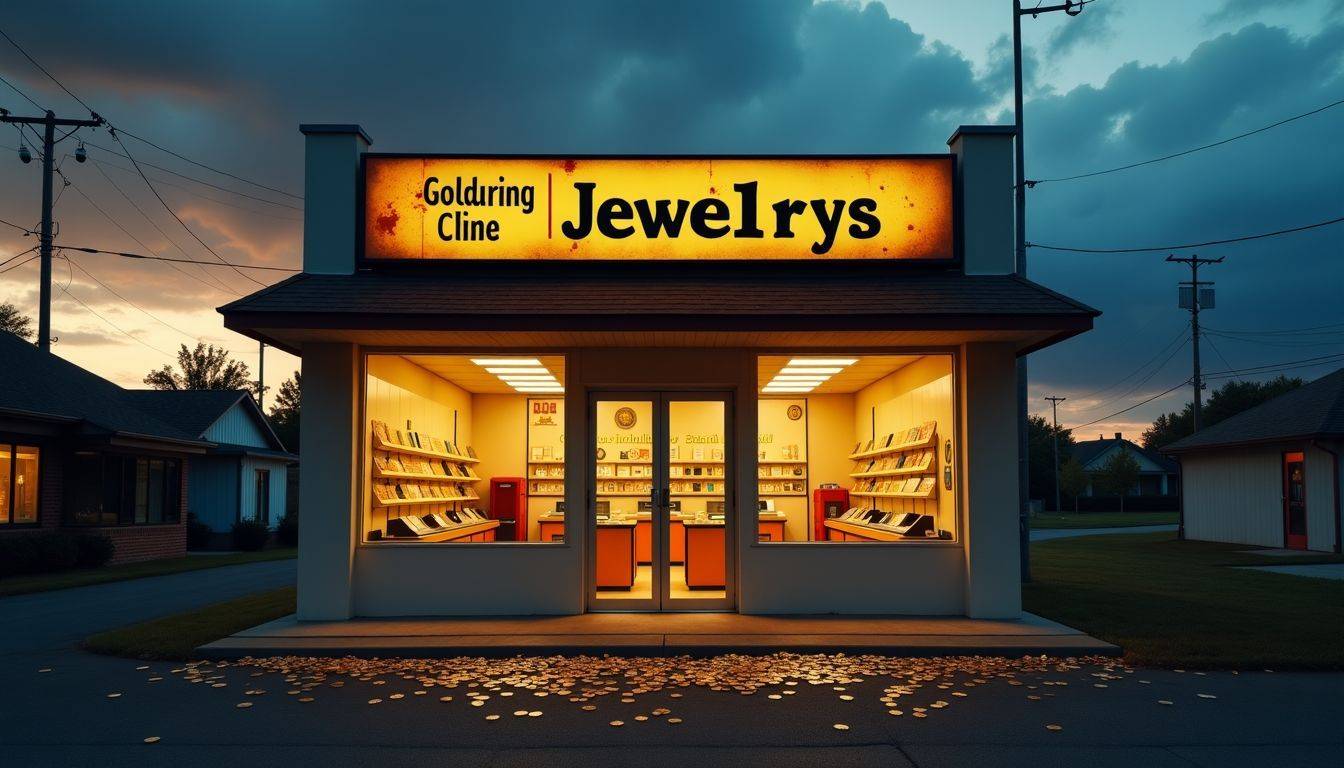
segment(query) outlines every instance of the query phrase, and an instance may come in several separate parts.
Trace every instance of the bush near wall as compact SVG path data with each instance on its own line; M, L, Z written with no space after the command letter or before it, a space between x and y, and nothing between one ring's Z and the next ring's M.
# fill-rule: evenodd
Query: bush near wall
M296 547L298 543L298 516L295 512L287 514L278 521L275 532L277 543L283 547Z
M1165 496L1127 496L1124 500L1124 512L1174 512L1179 510L1179 498L1176 494ZM1078 497L1077 511L1082 512L1117 512L1120 508L1120 498L1115 496L1102 496L1086 497ZM1066 497L1060 501L1066 512L1073 510L1070 500Z
M188 513L186 538L187 548L191 550L199 550L208 549L212 538L212 531L209 525L199 521L194 513Z
M79 568L96 568L106 564L112 557L115 551L114 543L108 537L94 534L54 532L25 535L15 535L0 537L0 577L67 571Z
M270 533L265 524L254 520L242 520L234 523L231 530L232 541L234 549L245 551L257 551L264 548L269 538Z

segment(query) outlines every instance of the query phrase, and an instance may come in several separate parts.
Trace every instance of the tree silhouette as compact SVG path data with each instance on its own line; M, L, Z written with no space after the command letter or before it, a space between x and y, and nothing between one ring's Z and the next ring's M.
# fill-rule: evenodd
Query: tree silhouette
M143 382L153 388L160 390L245 390L256 396L258 389L257 381L251 380L249 369L245 363L232 360L228 350L199 342L193 350L181 345L176 357L181 373L166 365L146 375Z
M26 316L14 303L6 301L0 304L0 331L8 332L26 340L31 339L33 333L31 317Z
M301 371L295 371L292 378L286 380L280 385L275 402L270 411L270 417L274 430L289 451L298 452L300 448L300 413Z

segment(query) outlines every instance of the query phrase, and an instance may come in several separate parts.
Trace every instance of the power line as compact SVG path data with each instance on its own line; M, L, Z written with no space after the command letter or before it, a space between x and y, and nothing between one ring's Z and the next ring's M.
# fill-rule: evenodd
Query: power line
M1082 409L1082 413L1089 413L1109 406L1128 397L1137 391L1163 371L1175 356L1180 353L1189 342L1190 338L1182 334L1181 343L1173 348L1169 352L1159 365L1151 370L1141 379L1124 391L1093 406Z
M56 286L67 296L108 325L127 337L148 348L170 358L175 356L146 342L130 333L113 322L101 314L85 303L67 289L60 285Z
M249 199L297 211L303 211L301 207L252 195L225 187L170 169L147 162L141 162L145 166L225 192ZM121 157L129 159L127 155L110 148L90 141L84 141L85 145ZM122 168L122 170L131 171L131 169ZM115 167L120 167L113 164L107 163Z
M155 230L187 259L191 261L191 254L169 235L119 186L99 165L95 163L95 168L108 184L142 216ZM219 285L225 292L238 296L243 295L239 292L234 290L225 282L201 267L202 274ZM153 249L147 249L154 253Z
M246 269L276 271L296 273L302 271L295 268L227 262L216 263L147 255L63 244L55 244L58 248L96 254L114 255L126 258L179 263L189 263L214 267L222 266L236 269Z
M123 226L119 221L110 215L79 187L71 183L71 187L92 207L127 236L143 248L156 256L160 255ZM226 285L217 281L213 284L187 271L173 263L169 262L168 266L183 275L215 291L222 291L227 294L238 296L242 295L234 291L228 290Z
M1307 341L1297 342L1233 336L1221 333L1206 331L1204 335L1211 336L1234 341L1278 348L1297 348L1327 346L1339 346L1344 343L1344 339L1337 339L1325 341Z
M33 251L38 249L39 246L33 246L10 257L3 262L0 262L0 267L3 267L9 264L15 260Z
M1180 157L1233 142L1333 108L1344 103L1344 98L1326 105L1226 139L1163 156L1112 168L1063 177L1047 178L1025 181L1026 186L1030 188L1042 183L1068 181L1098 176L1136 168Z
M1027 243L1028 247L1055 251L1081 253L1108 254L1140 253L1162 251L1185 250L1203 247L1255 240L1303 231L1344 222L1344 215L1337 218L1302 226L1245 236L1187 244L1131 248L1103 249L1054 246L1035 243Z
M164 326L194 341L201 341L198 337L175 326L165 321L124 296L106 284L73 259L66 256L67 263L77 269L111 294L142 313Z
M1344 353L1335 353L1315 357L1269 364L1215 372L1207 375L1213 377L1224 378L1249 373L1260 374L1302 367L1311 367L1315 365L1322 365L1344 360Z
M1086 401L1123 384L1131 378L1144 370L1170 349L1171 345L1187 338L1187 329L1183 327L1178 330L1176 335L1146 362L1136 368L1128 374L1115 382L1106 386L1083 395L1075 395L1071 398L1077 401Z
M128 131L118 129L121 133L175 157L196 166L230 178L298 200L304 200L303 196L265 185L225 171L217 169L184 156Z
M38 233L36 231L8 221L0 218L0 224L3 224L19 230L25 233L25 235L33 235Z
M1 28L0 31L0 36L2 36L31 63L65 92L93 115L98 115L91 107L67 88L53 75L48 71L31 56Z
M1209 330L1227 334L1254 336L1273 335L1292 335L1315 332L1334 333L1344 332L1344 323L1333 323L1324 325L1307 327L1298 329L1284 329L1255 331L1251 330L1236 330L1209 328ZM1340 330L1327 331L1323 329L1342 329Z
M1171 393L1184 386L1188 383L1188 379L1164 391L1145 399L1126 408L1103 417L1086 423L1068 428L1072 431L1079 430L1110 419L1128 412L1157 399Z
M26 93L11 82L0 75L0 81L13 90L25 99L37 109L45 113L47 110L34 100Z
M35 254L18 263L0 270L0 274L3 274L26 265L39 257L39 254ZM24 253L30 252L37 249L34 248Z
M302 222L301 218L279 215L271 211L261 210L230 202L203 194L186 186L161 179L155 179L160 184L172 187L195 197L218 204L241 210L253 215L294 222ZM228 193L264 202L270 202L263 199L241 194L231 190L174 173L176 175ZM90 161L96 164L105 165L129 173L135 173L133 169L89 156ZM147 167L155 168L155 166L145 163ZM163 169L158 169L170 173L174 172ZM84 142L88 145L93 146L88 142ZM293 206L284 206L289 208Z

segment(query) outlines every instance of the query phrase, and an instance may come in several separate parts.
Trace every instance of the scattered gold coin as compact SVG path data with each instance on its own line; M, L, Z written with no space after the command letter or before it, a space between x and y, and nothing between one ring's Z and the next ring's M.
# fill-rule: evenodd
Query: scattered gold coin
M298 701L306 703L314 701L315 698L308 696L298 698Z
M614 720L609 723L612 727L620 727L624 725L624 722L620 720Z
M641 714L634 716L634 720L642 722L647 720L650 718L646 715Z
M1049 724L1044 727L1050 731L1062 731L1062 726L1057 724Z
M497 714L491 714L486 716L485 715L485 719L490 721L497 720L501 717Z
M527 713L528 717L539 717L543 715L543 712L539 710L535 710Z
M1216 699L1217 697L1216 695L1204 693L1199 693L1196 695L1200 698L1209 699Z
M582 710L587 711L593 711L598 708L594 705L588 704L590 705L585 705L581 707Z
M159 736L150 736L143 739L143 743L148 744L152 744L157 743L161 740Z
M850 726L846 724L842 723L833 723L833 729L842 731L849 730Z
M528 710L517 710L512 713L516 717L523 717L528 715Z
M1173 702L1169 700L1158 700L1157 704L1169 706L1173 705Z
M676 717L668 718L666 722L670 724L678 724L683 722L682 718Z
M843 694L839 696L839 700L848 701L852 701L854 697L851 695Z
M122 694L118 692L109 693L106 697L110 699L120 698Z
M900 716L904 713L900 710L896 709L892 709L888 711L889 715L896 716Z
M388 699L396 700L404 698L404 694L400 693L396 693L389 696Z
M382 702L382 698L374 698L367 701L368 705L374 705L378 704Z
M236 708L244 709L252 706L252 702L241 702L236 704Z
M439 702L449 702L453 700L453 698L451 695L439 697Z

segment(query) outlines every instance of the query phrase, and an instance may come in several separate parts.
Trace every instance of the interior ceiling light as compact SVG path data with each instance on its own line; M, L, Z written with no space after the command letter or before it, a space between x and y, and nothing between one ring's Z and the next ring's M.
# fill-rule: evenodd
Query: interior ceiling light
M556 378L548 372L533 374L510 374L498 375L500 379L506 382L547 382L558 383Z
M502 375L521 374L533 374L548 373L547 369L543 368L517 367L500 367L490 366L485 368L488 372L498 376Z
M544 367L540 360L533 358L475 358L470 361L481 367L500 366L507 367L511 366L540 367Z
M828 376L833 375L842 371L842 367L795 366L791 364L781 370L779 374L820 374Z
M563 386L523 385L514 386L515 390L522 393L562 393L564 390Z
M788 366L839 366L846 367L857 362L857 358L796 358L789 361Z
M782 374L778 374L772 380L772 382L810 382L821 383L829 380L830 376L812 375Z

